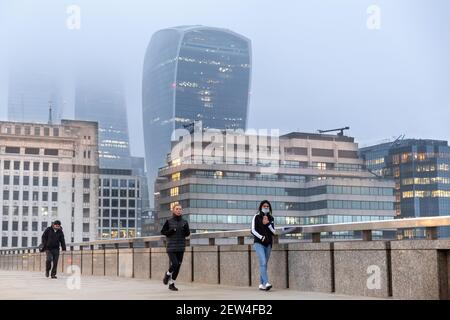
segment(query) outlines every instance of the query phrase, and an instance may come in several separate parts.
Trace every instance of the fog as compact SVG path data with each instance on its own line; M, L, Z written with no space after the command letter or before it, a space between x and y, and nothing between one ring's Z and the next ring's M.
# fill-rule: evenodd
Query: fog
M195 24L228 28L252 39L253 55L251 100L248 124L250 128L279 128L281 132L300 131L308 132L345 126L352 127L347 133L365 145L404 134L408 137L442 139L447 140L450 136L450 18L450 2L446 0L345 0L282 0L278 1L256 0L154 0L150 1L134 0L0 0L0 119L7 119L8 79L19 70L35 70L53 74L64 83L71 83L79 70L89 70L95 74L105 66L123 76L126 92L131 149L133 155L144 156L141 111L141 84L144 53L153 33L160 29L173 26ZM67 9L70 5L77 5L81 10L80 29L71 30L67 25L68 16ZM373 30L367 27L368 16L367 9L371 4L380 7L380 29ZM68 108L64 110L64 117L73 117L73 111ZM71 98L69 93L66 99L70 104Z

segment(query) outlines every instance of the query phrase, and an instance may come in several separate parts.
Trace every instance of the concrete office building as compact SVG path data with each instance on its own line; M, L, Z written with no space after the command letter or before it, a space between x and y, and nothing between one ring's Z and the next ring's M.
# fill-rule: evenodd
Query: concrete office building
M358 146L352 137L303 133L294 132L280 137L275 145L266 143L267 139L261 136L240 135L242 141L230 145L228 138L224 148L217 148L219 156L212 160L204 156L205 144L203 143L203 154L194 147L192 152L180 157L169 155L168 166L161 168L156 185L157 224L159 228L168 216L173 205L179 203L184 207L184 212L190 223L190 227L197 232L219 230L227 230L248 228L261 200L268 199L272 203L276 225L283 226L353 222L392 219L394 215L394 181L379 178L365 169L363 161L358 158ZM265 161L264 153L256 154L260 150L269 150L272 155L270 161ZM351 233L332 235L334 236L351 237ZM244 150L240 155L232 150Z
M43 230L55 219L61 220L67 242L78 242L96 239L98 202L98 171L97 122L62 120L61 124L55 125L32 123L0 122L0 195L2 228L1 233L1 248L38 246Z

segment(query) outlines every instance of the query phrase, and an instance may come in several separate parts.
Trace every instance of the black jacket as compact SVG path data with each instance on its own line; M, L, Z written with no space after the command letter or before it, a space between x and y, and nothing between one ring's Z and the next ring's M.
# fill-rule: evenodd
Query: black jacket
M189 226L187 221L180 216L175 216L175 215L166 221L161 231L161 234L167 236L167 252L184 252L185 250L186 242L185 237L190 236L190 231Z
M64 234L61 228L56 231L50 226L44 232L42 236L42 243L44 246L44 250L49 250L58 249L58 251L61 245L63 251L66 251L66 246L65 241Z
M251 232L254 237L254 242L262 244L265 246L271 245L273 242L273 236L275 233L274 223L274 219L272 215L268 214L269 223L266 225L263 224L263 216L266 214L259 212L253 217L252 221Z

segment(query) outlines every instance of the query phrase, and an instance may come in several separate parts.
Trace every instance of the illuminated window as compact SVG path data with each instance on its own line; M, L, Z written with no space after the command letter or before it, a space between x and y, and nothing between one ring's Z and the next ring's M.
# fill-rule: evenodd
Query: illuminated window
M171 197L178 196L179 194L179 187L173 187L175 188L171 188L170 191L170 195Z
M181 173L179 172L172 174L172 181L179 181L181 176Z

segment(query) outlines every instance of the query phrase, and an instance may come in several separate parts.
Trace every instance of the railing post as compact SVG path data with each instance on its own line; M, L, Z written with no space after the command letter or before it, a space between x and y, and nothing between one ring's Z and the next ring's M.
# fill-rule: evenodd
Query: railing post
M363 230L362 233L362 240L365 241L372 241L372 231L370 230Z
M437 227L427 227L426 230L426 239L429 240L436 240L438 237L438 232Z
M312 242L315 243L320 243L321 241L321 234L319 233L312 233Z
M245 237L241 236L239 236L238 238L237 236L238 244L239 245L244 245Z

